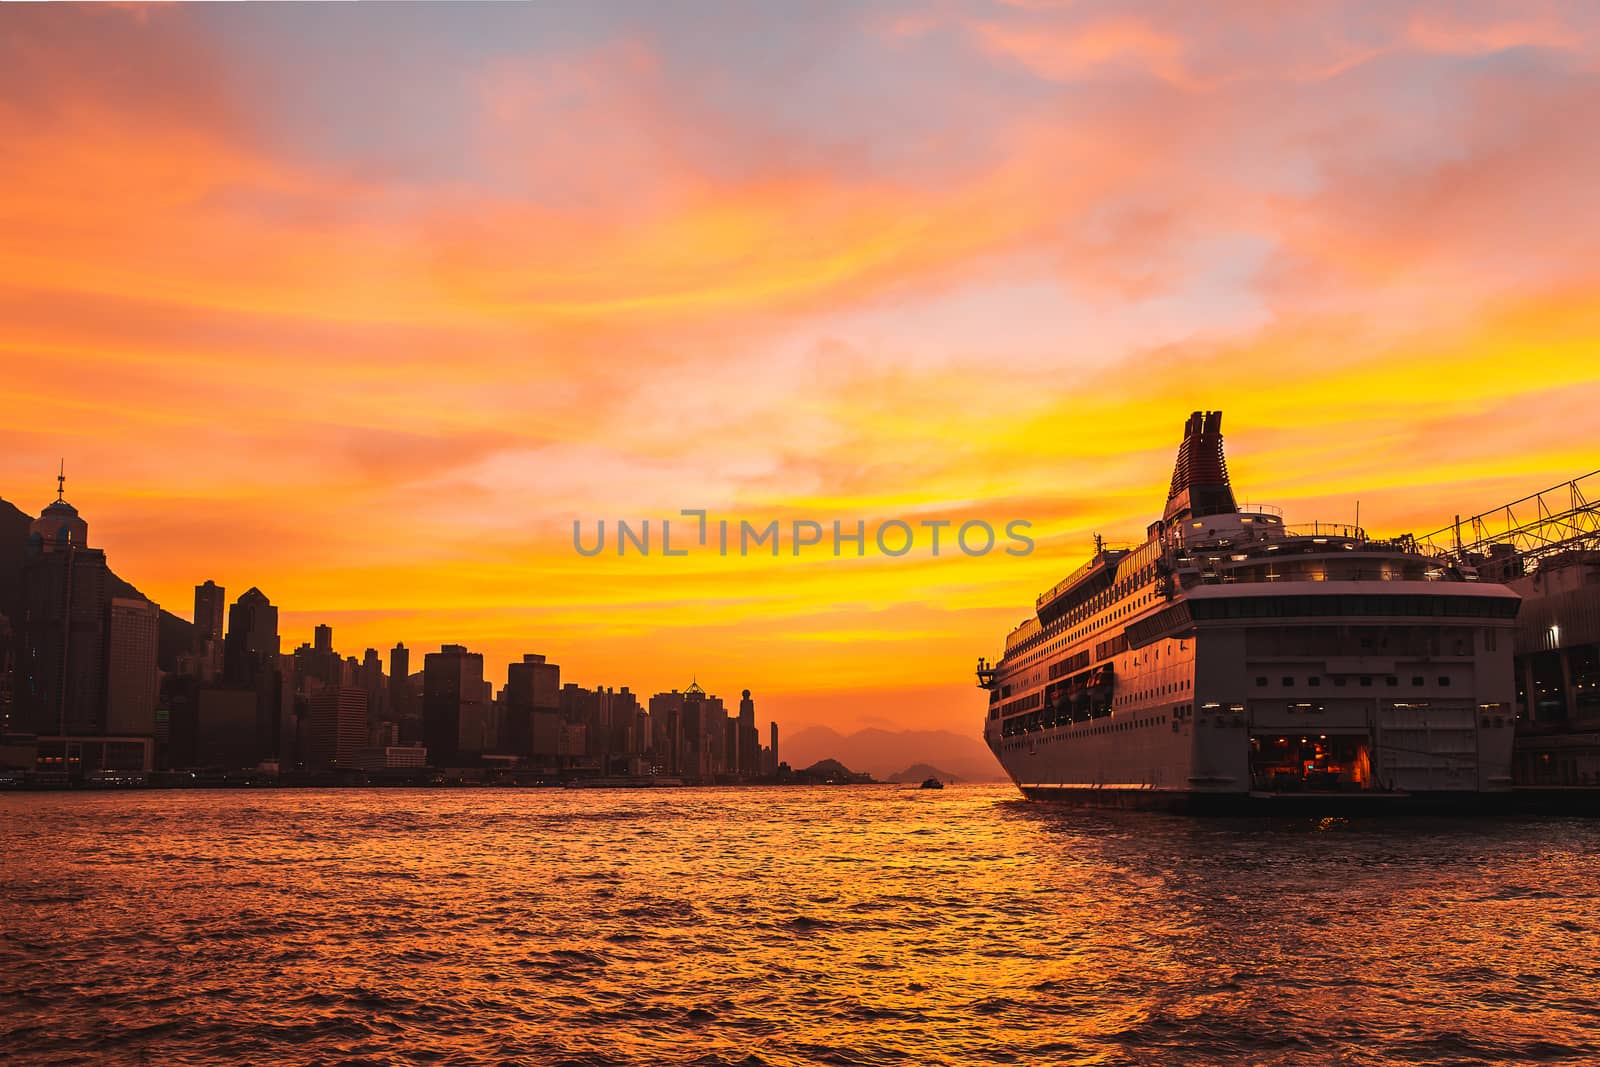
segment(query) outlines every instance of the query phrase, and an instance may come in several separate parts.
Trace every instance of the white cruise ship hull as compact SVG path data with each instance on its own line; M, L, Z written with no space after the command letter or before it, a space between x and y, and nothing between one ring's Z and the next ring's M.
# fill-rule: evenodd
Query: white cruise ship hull
M1164 517L1140 549L1104 550L1038 601L1038 614L1013 631L1001 661L979 664L979 685L990 692L984 738L1011 779L1028 798L1106 805L1185 808L1244 804L1448 805L1509 793L1516 696L1512 665L1513 629L1520 599L1508 589L1416 552L1406 541L1372 541L1351 528L1290 530L1272 513L1235 508L1221 455L1220 416L1192 416Z

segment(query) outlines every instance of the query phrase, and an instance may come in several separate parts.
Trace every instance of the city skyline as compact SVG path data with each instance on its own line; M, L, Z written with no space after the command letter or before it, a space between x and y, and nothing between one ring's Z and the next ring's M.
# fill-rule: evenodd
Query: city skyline
M328 621L361 646L467 644L501 667L525 652L526 634L581 677L609 677L624 662L645 691L682 683L679 673L758 680L768 712L794 726L973 729L982 711L968 671L1033 599L1086 559L1095 534L1136 541L1168 472L1171 420L1195 408L1228 407L1239 492L1304 520L1361 518L1376 532L1422 531L1589 471L1596 402L1595 146L1571 128L1599 102L1600 17L1592 7L1404 4L1261 21L1247 5L1153 13L1086 5L956 4L934 10L883 3L820 7L800 26L755 9L702 22L655 9L419 8L385 21L346 7L42 7L9 11L0 51L0 162L6 438L0 489L33 516L65 454L75 500L140 589L172 606L201 578L268 591L295 635ZM584 560L571 551L571 523L689 508L752 519L1026 518L1038 545L1029 558Z
M745 784L794 779L779 757L777 720L770 721L771 747L761 746L751 689L744 688L736 715L696 682L642 699L627 686L562 684L560 666L539 652L505 668L506 684L497 688L481 653L452 642L422 656L422 671L410 671L410 651L401 639L389 651L389 675L378 649L368 646L360 658L338 652L332 625L317 624L310 640L286 652L278 607L254 584L228 603L226 587L209 578L193 586L192 625L165 611L111 569L108 553L93 543L88 518L66 498L63 467L54 499L32 519L6 502L0 518L0 768L35 784L146 782L151 772L187 784L200 772L227 781L260 774L306 785L342 780L460 781L543 784L581 779L634 784Z

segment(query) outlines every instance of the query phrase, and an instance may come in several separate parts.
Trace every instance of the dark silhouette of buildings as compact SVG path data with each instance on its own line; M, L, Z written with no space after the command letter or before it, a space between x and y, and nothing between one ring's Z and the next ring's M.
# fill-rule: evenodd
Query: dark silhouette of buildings
M252 692L256 703L254 758L235 765L249 765L278 758L285 747L292 747L295 734L292 698L287 713L284 707L285 688L280 667L280 642L278 630L278 610L258 588L251 587L229 608L227 633L224 640L224 687L230 690ZM202 693L201 707L202 729L205 725L206 702ZM238 709L231 702L228 706L229 717L233 717Z
M224 680L229 686L252 689L263 675L276 669L280 649L277 609L259 589L252 587L231 606L228 615L228 628L224 645Z
M22 585L21 652L17 666L16 719L20 729L42 735L94 734L101 732L104 720L105 635L109 605L109 572L104 552L87 545L88 524L64 498L64 474L59 480L57 499L31 524L25 558Z
M155 716L159 686L158 655L159 608L148 601L130 598L112 598L108 612L104 733L112 735L155 736Z
M195 588L193 623L197 644L210 640L221 642L224 633L225 599L225 589L210 579Z
M462 645L442 645L440 652L427 654L424 658L423 709L423 741L434 766L452 766L464 754L480 755L484 750L483 725L485 710L482 654L470 652Z
M354 767L357 753L368 747L369 735L368 719L369 711L367 690L355 687L332 687L319 690L308 697L308 721L306 730L305 763L311 768Z
M406 724L416 717L417 712L410 680L410 652L403 643L398 643L390 650L388 687L390 719L401 726L404 734Z
M759 734L755 722L754 702L749 689L742 690L737 725L737 759L735 769L741 775L749 776L764 773L761 764L761 748Z
M525 654L522 662L509 664L506 688L502 691L502 749L516 756L553 757L558 755L561 745L561 687L559 666L548 662L543 654Z
M193 657L179 667L180 672L198 675L208 684L216 680L222 669L225 608L225 589L210 580L195 587L193 623L193 643L189 654Z
M104 552L88 545L88 523L64 498L64 475L56 499L35 519L5 508L15 554L0 616L0 726L24 739L40 781L86 779L91 771L107 772L103 781L162 768L224 773L340 769L402 775L423 765L531 777L672 775L704 782L756 778L775 763L760 745L751 693L744 690L736 719L698 684L651 698L647 709L630 689L562 684L560 668L536 653L510 665L499 698L483 677L483 656L458 645L443 645L413 676L410 650L399 642L388 652L388 674L376 648L346 659L334 648L332 627L324 624L290 656L282 655L278 608L254 586L228 606L223 587L210 579L194 587L194 626L173 618L110 572Z

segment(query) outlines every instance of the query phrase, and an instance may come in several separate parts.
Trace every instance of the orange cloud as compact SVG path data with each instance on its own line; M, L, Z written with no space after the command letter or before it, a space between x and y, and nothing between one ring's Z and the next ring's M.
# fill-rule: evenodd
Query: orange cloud
M1355 12L1316 7L1264 22L1245 4L1163 15L1031 4L912 20L866 12L799 57L733 49L716 72L669 29L633 23L581 42L535 36L462 52L408 42L440 112L411 118L464 132L450 166L405 165L406 153L362 155L368 130L290 105L302 78L367 92L372 69L321 70L291 34L257 47L196 9L0 11L0 399L8 413L0 491L37 511L59 455L68 454L69 491L121 572L180 613L197 580L261 586L281 607L289 646L331 620L345 649L463 640L497 662L546 650L578 681L654 690L698 674L728 692L748 685L800 720L969 727L968 669L1101 534L1135 538L1161 502L1178 425L1192 408L1224 406L1240 491L1312 517L1362 518L1376 530L1416 529L1594 467L1589 412L1596 400L1595 147L1574 133L1595 106L1593 20L1559 7L1484 18L1432 6ZM754 519L1031 518L1040 550L1028 558L581 560L570 549L571 519L660 518L688 506ZM282 33L326 15L285 11Z

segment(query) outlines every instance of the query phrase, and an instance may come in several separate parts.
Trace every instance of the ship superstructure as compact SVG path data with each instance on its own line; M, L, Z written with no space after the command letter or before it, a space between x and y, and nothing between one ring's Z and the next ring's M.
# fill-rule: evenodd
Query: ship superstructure
M1037 599L1034 614L1011 632L998 662L979 661L978 683L990 696L984 737L1014 782L1028 797L1174 806L1213 799L1332 797L1396 800L1509 790L1515 695L1511 634L1520 599L1504 586L1482 581L1471 568L1420 549L1407 538L1377 541L1355 526L1333 523L1287 526L1277 508L1240 506L1234 498L1223 450L1220 412L1195 412L1185 426L1165 508L1137 548L1110 548L1098 542L1092 559Z

